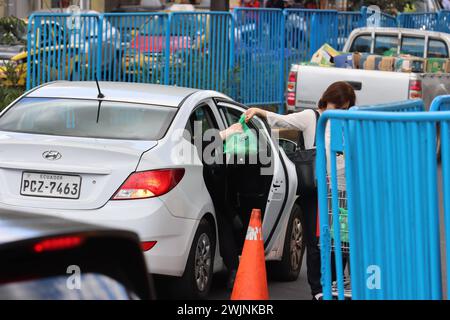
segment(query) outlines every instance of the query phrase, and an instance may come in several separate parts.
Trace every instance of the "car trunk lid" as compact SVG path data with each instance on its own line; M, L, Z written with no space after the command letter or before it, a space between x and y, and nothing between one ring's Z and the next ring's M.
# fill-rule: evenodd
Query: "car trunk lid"
M135 171L142 153L156 146L157 141L139 141L67 137L6 132L0 132L0 202L8 205L55 209L95 209L104 206L131 173ZM24 189L26 183L34 180L51 179L43 184L48 184L56 179L57 186L51 185L46 191L44 186L40 186L45 192L38 194L36 188L41 185L35 185L34 193ZM62 190L68 182L71 190L68 194L55 192L56 197L49 197L48 193L52 186L57 189L59 180L63 175ZM79 190L73 184L80 183Z

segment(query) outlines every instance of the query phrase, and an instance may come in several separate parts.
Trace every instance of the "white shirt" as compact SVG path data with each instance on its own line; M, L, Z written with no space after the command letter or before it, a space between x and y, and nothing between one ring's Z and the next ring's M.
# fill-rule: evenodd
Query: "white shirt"
M266 116L269 126L279 128L297 129L301 131L303 135L305 144L305 149L310 149L314 148L314 142L316 131L316 116L314 110L308 109L303 111L286 115L282 115L267 111L267 116ZM343 155L336 158L338 181L340 191L346 189L344 176L345 172L345 163ZM327 164L327 169L328 175L331 171L330 156L330 138L331 140L330 122L327 122L325 130L325 141ZM322 113L318 110L319 115Z
M279 128L283 128L296 129L301 131L304 137L305 149L310 149L314 147L314 143L316 128L316 116L314 111L310 109L303 111L286 115L282 115L267 111L267 119L269 126Z

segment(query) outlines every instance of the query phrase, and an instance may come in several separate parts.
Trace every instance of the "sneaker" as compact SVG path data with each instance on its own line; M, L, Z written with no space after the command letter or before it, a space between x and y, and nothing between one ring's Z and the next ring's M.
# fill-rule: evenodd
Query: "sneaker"
M323 300L323 293L317 293L319 294L314 295L312 299L312 300L316 300L320 301L318 300Z

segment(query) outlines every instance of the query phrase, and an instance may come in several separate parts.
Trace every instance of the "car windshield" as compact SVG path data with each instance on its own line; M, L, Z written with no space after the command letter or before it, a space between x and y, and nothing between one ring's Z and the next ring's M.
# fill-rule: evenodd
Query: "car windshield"
M46 98L24 98L9 109L0 117L0 131L5 131L38 134L109 139L140 140L159 140L164 136L176 112L177 108L158 106L108 101L102 101L100 108L98 100L89 100Z
M89 273L85 274L80 274L80 278L76 282L72 275L64 275L28 280L0 285L0 300L126 300L137 299L136 295L128 291L122 284L111 278L100 274Z

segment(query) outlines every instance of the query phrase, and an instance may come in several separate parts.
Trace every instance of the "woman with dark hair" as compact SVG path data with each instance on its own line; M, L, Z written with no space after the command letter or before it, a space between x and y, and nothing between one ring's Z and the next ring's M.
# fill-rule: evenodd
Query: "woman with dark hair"
M317 111L312 109L308 109L300 112L286 115L281 115L258 108L251 108L246 111L246 121L248 121L254 116L265 118L271 127L295 129L300 130L303 137L304 145L305 149L311 149L315 147L315 138L317 119L325 110L340 109L345 110L354 105L356 98L354 90L352 86L346 82L340 81L332 84L326 89L318 103ZM299 202L302 212L302 223L307 255L306 261L307 265L307 275L312 295L314 300L322 300L320 251L318 238L316 234L318 203L318 197L317 190L313 190L308 194L303 193ZM326 145L329 146L330 132L329 124L327 126L325 135L326 139Z

